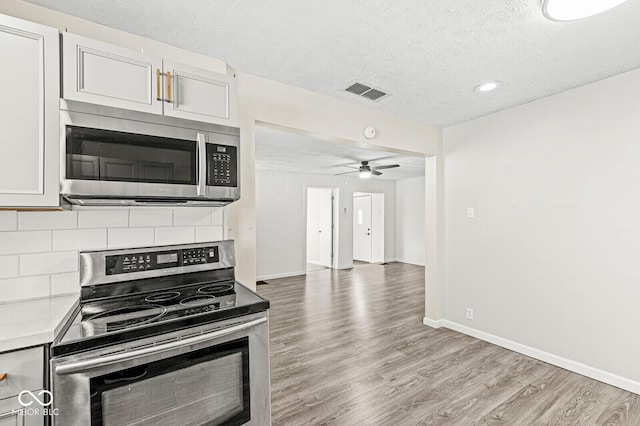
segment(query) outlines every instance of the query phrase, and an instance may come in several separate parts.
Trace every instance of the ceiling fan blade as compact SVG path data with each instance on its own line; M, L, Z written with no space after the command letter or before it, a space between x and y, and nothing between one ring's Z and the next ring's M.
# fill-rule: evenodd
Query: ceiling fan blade
M335 174L333 175L342 175L346 174L355 173L359 172L359 170L354 170L352 171L346 172Z
M395 165L390 165L378 166L372 167L372 170L377 170L393 168L400 167L400 165L398 164L393 164Z
M371 171L371 175L372 174L376 176L382 175L382 173L374 169L372 169Z

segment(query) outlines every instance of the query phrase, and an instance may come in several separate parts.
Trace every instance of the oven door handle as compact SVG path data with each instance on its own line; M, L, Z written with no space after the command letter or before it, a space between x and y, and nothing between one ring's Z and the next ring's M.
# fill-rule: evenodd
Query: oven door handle
M74 362L69 362L60 364L55 367L55 374L60 375L72 374L88 370L94 368L109 365L120 362L132 360L146 356L184 347L219 338L251 328L267 322L266 318L259 319L236 325L209 333L191 337L159 345L136 350L107 355Z

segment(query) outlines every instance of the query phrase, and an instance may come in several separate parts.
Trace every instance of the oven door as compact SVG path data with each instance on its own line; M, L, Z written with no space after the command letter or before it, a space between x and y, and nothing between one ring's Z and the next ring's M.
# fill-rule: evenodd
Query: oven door
M268 354L268 326L266 314L262 313L232 320L145 339L129 344L126 348L114 347L52 359L53 425L90 425L94 426L133 425L270 425Z

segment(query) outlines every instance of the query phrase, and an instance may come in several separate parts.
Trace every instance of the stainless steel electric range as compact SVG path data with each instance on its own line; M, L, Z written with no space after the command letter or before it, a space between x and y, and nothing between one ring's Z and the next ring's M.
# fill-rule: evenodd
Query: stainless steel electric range
M51 346L50 374L53 399L53 425L213 425L270 425L270 407L268 343L268 314L269 302L234 280L235 258L233 240L195 244L85 252L80 253L81 296L69 321Z

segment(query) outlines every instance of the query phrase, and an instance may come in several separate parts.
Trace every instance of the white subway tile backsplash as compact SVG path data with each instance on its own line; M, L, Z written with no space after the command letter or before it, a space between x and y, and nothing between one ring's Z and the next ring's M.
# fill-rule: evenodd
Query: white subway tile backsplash
M171 226L173 223L173 211L171 208L159 209L155 209L142 207L140 208L134 208L130 210L129 226L134 227L146 227L167 226Z
M207 208L179 208L174 210L174 220L173 224L176 226L187 226L206 225L210 225L212 218L211 209Z
M4 302L45 297L50 295L50 279L49 275L42 275L40 276L13 278L0 280L0 302Z
M18 228L22 230L37 230L60 229L72 229L77 228L77 211L47 211L41 212L36 211L32 212L18 212Z
M14 231L12 232L0 232L0 255L7 254L30 253L50 251L52 246L52 242L51 231Z
M195 231L193 226L185 226L183 227L167 227L155 228L155 244L159 245L176 244L191 243L195 242Z
M19 272L18 266L19 264L17 255L13 255L9 256L0 256L0 278L7 278L14 277L18 276Z
M61 230L53 231L53 251L74 250L101 249L107 248L107 233L106 229L83 229L79 230Z
M125 227L129 226L129 209L104 209L102 210L82 210L78 211L78 228L106 228Z
M40 275L57 273L78 271L78 255L77 251L65 251L61 252L55 252L32 254L26 254L20 255L20 275L25 276Z
M118 207L114 208L82 208L69 211L35 212L0 211L0 302L46 297L50 295L77 293L79 289L78 250L135 247L222 240L224 236L223 220L225 208L196 208L192 207L174 208L167 207L139 208Z
M56 274L51 275L51 294L54 295L68 294L73 293L77 293L80 291L79 278L79 272L73 272L69 273Z
M223 239L223 226L198 226L195 231L196 233L195 238L197 242L218 241Z
M11 231L17 229L17 212L13 211L0 211L0 231Z
M144 246L154 246L154 228L112 228L108 230L108 247L111 248L137 247Z
M212 210L212 225L223 225L224 212L224 208L223 207L219 207Z

